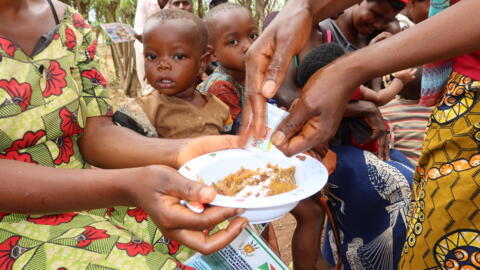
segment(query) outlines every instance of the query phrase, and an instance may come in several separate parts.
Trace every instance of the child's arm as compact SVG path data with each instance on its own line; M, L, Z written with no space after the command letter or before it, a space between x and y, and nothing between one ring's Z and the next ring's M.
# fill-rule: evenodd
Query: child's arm
M364 100L373 101L377 106L381 106L386 104L396 96L403 88L403 86L415 78L415 74L417 70L416 68L410 68L394 73L395 78L390 85L383 89L377 92L369 88L362 85L360 88Z

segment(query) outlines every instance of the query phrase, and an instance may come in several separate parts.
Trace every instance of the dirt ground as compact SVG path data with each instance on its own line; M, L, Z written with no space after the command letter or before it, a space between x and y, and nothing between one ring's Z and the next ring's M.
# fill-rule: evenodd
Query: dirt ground
M98 52L100 56L102 68L105 76L109 83L108 85L114 109L117 109L119 105L125 101L127 97L119 89L119 82L117 78L115 78L115 72L110 51L106 45L100 43L98 46ZM279 245L282 260L288 265L291 261L291 241L294 229L296 225L295 219L289 214L283 218L273 222L275 232Z

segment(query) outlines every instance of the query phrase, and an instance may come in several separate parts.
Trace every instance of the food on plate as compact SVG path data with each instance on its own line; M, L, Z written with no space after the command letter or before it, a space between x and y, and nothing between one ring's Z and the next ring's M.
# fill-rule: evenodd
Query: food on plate
M217 182L212 185L219 193L226 196L230 196L246 198L271 196L287 192L297 188L295 180L295 166L283 169L276 165L271 165L270 163L264 168L257 168L256 170L246 169L242 167L237 171L224 177L223 179Z

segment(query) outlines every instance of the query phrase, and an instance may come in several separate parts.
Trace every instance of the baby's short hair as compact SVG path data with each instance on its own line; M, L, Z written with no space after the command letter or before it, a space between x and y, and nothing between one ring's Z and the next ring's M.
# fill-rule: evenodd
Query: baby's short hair
M147 25L151 20L156 19L163 21L178 20L182 20L192 21L195 25L200 35L200 45L203 53L207 50L208 40L208 33L207 28L204 22L196 15L181 9L172 8L170 9L163 9L156 13L152 15L147 19L147 23L144 25Z
M210 40L214 38L211 32L212 30L212 26L215 25L218 15L226 11L237 9L241 9L246 10L250 15L250 11L243 6L236 4L228 2L219 5L209 10L203 19L203 20L207 26L209 36Z
M304 86L311 76L318 70L329 64L341 56L345 54L344 50L338 43L332 42L334 43L324 43L320 45L308 53L301 62L298 68L297 77L297 81L300 87L304 87Z

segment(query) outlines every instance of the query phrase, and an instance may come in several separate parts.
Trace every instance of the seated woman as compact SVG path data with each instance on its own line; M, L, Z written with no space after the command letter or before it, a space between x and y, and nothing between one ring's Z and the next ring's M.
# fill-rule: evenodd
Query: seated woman
M170 167L177 167L197 155L224 148L236 146L236 138L227 136L198 138L194 140L169 140L146 138L124 128L113 125L110 116L112 112L105 87L106 82L100 71L95 48L97 43L91 28L74 9L58 1L22 0L18 1L3 1L0 7L0 117L0 184L0 266L4 269L32 268L37 269L168 269L185 268L182 264L193 252L189 247L204 253L211 253L223 247L237 235L246 223L246 219L236 218L224 229L207 236L203 231L238 213L237 209L211 208L201 214L194 213L179 204L179 198L205 202L211 201L215 195L214 190L199 183L187 180ZM89 164L109 170L88 169Z

